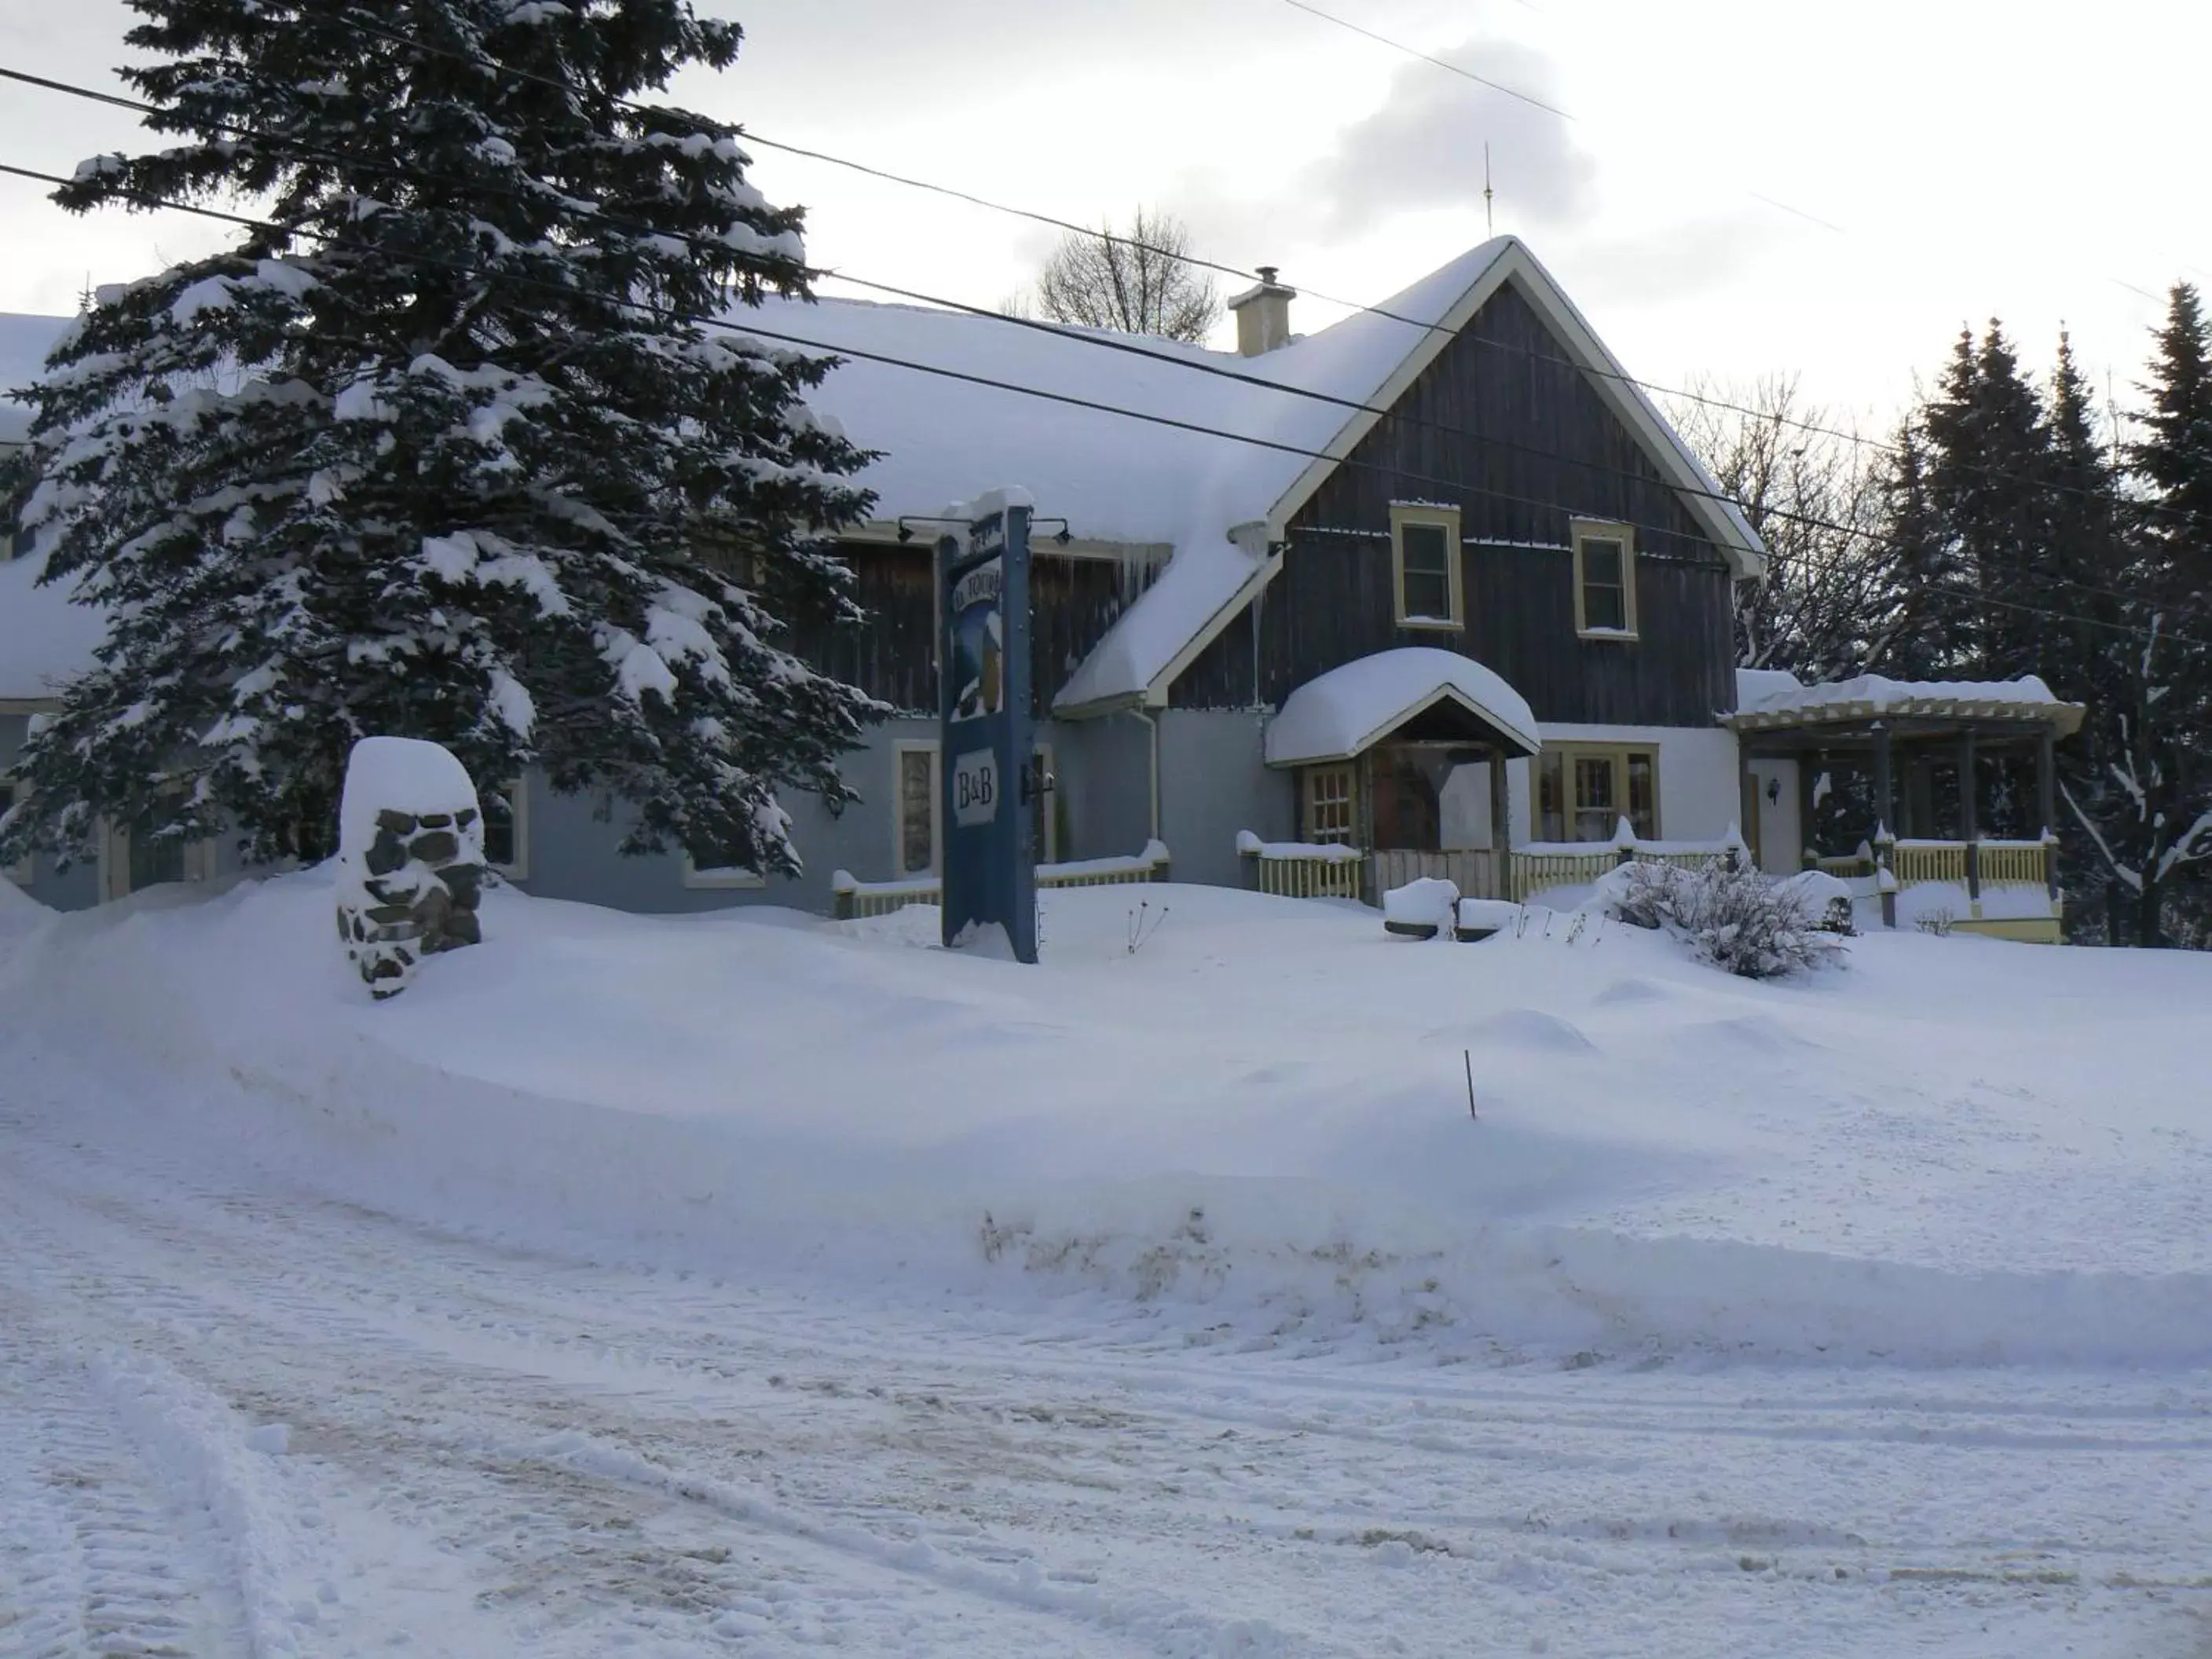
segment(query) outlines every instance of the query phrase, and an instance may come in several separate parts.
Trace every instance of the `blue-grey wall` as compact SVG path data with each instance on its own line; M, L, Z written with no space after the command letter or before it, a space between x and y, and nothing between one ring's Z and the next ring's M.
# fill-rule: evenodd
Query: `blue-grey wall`
M1239 831L1250 830L1265 840L1292 840L1297 829L1294 775L1265 767L1262 745L1263 714L1245 711L1170 708L1158 711L1161 745L1162 837L1171 852L1175 879L1211 884L1242 886L1244 878L1234 842Z
M894 768L896 741L936 738L936 721L908 718L885 722L844 760L845 773L861 798L834 818L813 795L794 793L784 800L806 872L796 880L773 877L757 887L690 885L680 853L624 857L616 850L634 816L629 808L588 796L557 796L540 775L526 780L526 874L514 884L534 894L649 913L687 912L764 903L825 913L832 908L831 876L842 867L865 882L894 876ZM1050 746L1056 780L1057 856L1063 860L1122 856L1139 853L1151 833L1151 734L1142 720L1123 714L1085 722L1043 722L1036 738ZM1249 808L1242 779L1258 763L1257 725L1252 718L1170 712L1163 730L1182 725L1188 762L1186 809L1214 788L1237 791L1200 828L1164 834L1179 879L1237 880L1231 842L1237 829L1252 827L1273 835L1279 827ZM27 891L58 909L89 907L100 898L99 869L90 860L61 875L42 857ZM0 773L6 770L25 736L27 716L0 714ZM1184 863L1184 846L1218 840L1209 876L1198 876ZM212 854L216 874L237 869L236 852L226 840Z
M59 910L89 908L99 901L99 880L96 863L88 860L64 872L58 872L53 860L40 854L33 859L31 878L24 890L41 902ZM29 715L0 714L0 775L11 772L27 732Z
M1043 733L1052 745L1060 799L1055 810L1063 831L1057 855L1063 860L1128 856L1140 853L1152 835L1152 737L1146 724L1134 716L1122 714L1079 721L1054 722Z

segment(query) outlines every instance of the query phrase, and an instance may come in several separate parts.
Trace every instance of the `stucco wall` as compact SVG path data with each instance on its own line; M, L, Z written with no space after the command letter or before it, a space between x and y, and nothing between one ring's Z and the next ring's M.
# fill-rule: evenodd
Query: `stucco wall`
M1796 759L1780 757L1753 759L1747 764L1756 781L1759 820L1759 851L1761 868L1772 875L1793 874L1801 867L1803 831L1799 795L1799 763ZM1775 799L1769 799L1770 786L1774 786Z
M1176 880L1240 886L1244 879L1234 844L1238 831L1249 830L1267 840L1291 840L1297 830L1294 775L1266 767L1261 743L1264 717L1253 712L1169 709L1158 712L1161 745L1162 836L1172 856Z

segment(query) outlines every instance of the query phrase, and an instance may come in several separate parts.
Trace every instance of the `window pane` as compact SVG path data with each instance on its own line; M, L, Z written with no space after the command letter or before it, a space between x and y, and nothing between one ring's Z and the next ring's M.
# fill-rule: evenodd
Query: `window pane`
M1656 755L1647 751L1631 752L1626 758L1628 814L1634 834L1641 839L1657 839L1656 771Z
M1308 774L1307 841L1322 844L1349 844L1352 839L1352 770L1346 767L1316 768Z
M1610 841L1614 833L1620 810L1616 797L1614 765L1611 755L1575 757L1572 765L1575 794L1575 826L1573 840L1596 842Z
M1585 629L1625 630L1627 625L1624 573L1626 562L1624 545L1619 539L1595 538L1581 541L1583 622Z
M488 792L481 798L484 852L487 863L495 866L511 866L516 861L514 810L510 793L504 788Z
M1539 793L1539 825L1536 839L1542 842L1561 842L1567 839L1562 757L1555 751L1540 754L1538 762Z
M151 885L183 881L185 871L185 843L179 836L155 837L150 832L134 831L130 838L129 888L133 893Z
M1451 551L1448 532L1443 526L1405 523L1399 529L1403 576L1401 599L1402 615L1411 618L1449 619L1452 614L1449 579Z
M933 837L932 832L936 810L933 750L910 749L899 751L900 838L899 876L923 873L933 869Z

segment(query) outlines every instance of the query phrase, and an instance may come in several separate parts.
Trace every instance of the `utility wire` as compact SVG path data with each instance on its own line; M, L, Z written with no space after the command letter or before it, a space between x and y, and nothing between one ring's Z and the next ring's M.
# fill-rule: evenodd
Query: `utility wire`
M822 150L793 144L725 122L714 123L729 128L745 142L1057 229L1159 257L1193 268L1254 282L1261 280L1255 270L1126 237L1107 228L1088 227L1050 214L994 200L957 188L884 169ZM1470 337L1486 349L1528 357L1637 388L1645 393L1711 408L1867 448L1895 459L1903 453L1899 446L1838 427L1755 408L1712 395L1643 380L1615 368L1582 364L1540 349L1477 337ZM331 20L362 33L481 70L488 62L510 76L564 92L571 89L562 82L495 60L484 60L416 39L349 14ZM1299 290L1310 297L1356 313L1381 317L1423 331L1450 334L1438 324L1303 285ZM2039 489L2067 490L2070 486L1967 462L1965 469L1985 477ZM2181 516L2193 522L2194 515L2156 504L2138 504L2154 516ZM617 106L649 113L655 108L633 100L616 99ZM1778 201L1769 204L1812 218ZM2095 500L2096 493L2075 490Z
M971 304L841 272L809 270L808 276L834 278L862 288L1048 334L1087 346L1157 361L1188 372L1204 374L1288 396L1301 398L1530 457L1568 470L1673 489L1678 495L1708 500L1748 513L1744 502L1717 490L1674 484L1626 468L1576 459L1500 435L1487 434L1205 362L1137 340L1071 329L1041 319L1012 317ZM465 185L520 202L523 193L508 187L483 185L349 156L237 124L210 122L222 131L318 158L419 183ZM0 76L149 115L156 106L1 66ZM1777 507L1760 509L1763 518L1848 536L1878 538L1872 531ZM2124 601L2130 597L2113 589L2046 573L2034 573L2052 585ZM632 234L662 234L592 207L586 210L594 218ZM708 251L722 252L702 238L679 233L675 239ZM1583 365L1548 356L1539 359L1579 371ZM2096 493L2072 489L2070 492L2102 501Z
M1488 78L1445 59L1426 53L1301 0L1283 0L1286 5L1435 66L1518 101L1571 123L1577 118L1565 110L1506 84Z
M1492 489L1455 479L1387 468L1278 440L1256 436L968 372L932 365L705 314L659 307L634 299L618 302L638 314L799 347L839 357L860 360L1291 455L1329 461L1349 471L1368 471L1406 483L1420 483L1552 512L1566 511L1559 503ZM118 188L114 193L147 207L176 211L270 234L282 239L307 237L328 246L394 259L390 249L308 227L288 225L142 191ZM2050 610L1966 589L1928 582L1922 591L2057 621L2094 626L2135 637L2158 637L2160 629ZM395 263L481 277L495 275L481 265L418 254L398 256ZM59 175L0 161L0 173L57 186L73 182ZM509 276L505 280L571 301L573 290L541 280ZM1666 537L1680 533L1671 528L1628 519L1629 527ZM1844 533L1863 536L1878 547L1893 546L1874 533L1841 526L1827 526ZM2164 636L2211 652L2212 642L2168 633Z

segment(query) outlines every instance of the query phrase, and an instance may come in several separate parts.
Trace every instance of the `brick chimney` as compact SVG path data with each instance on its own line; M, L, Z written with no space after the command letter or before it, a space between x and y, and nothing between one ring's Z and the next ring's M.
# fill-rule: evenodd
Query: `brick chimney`
M1295 290L1277 283L1277 267L1258 266L1259 284L1228 301L1227 307L1237 318L1239 356L1248 357L1261 356L1290 342L1289 303L1296 295Z

